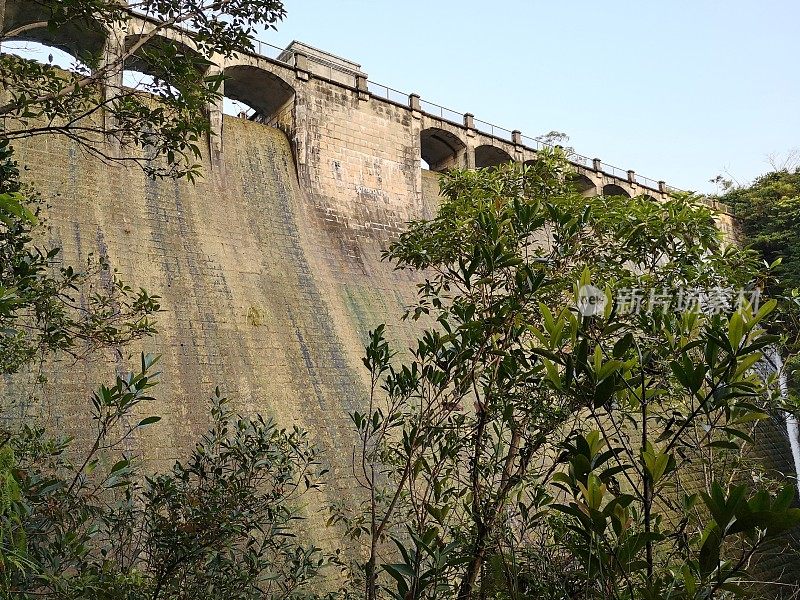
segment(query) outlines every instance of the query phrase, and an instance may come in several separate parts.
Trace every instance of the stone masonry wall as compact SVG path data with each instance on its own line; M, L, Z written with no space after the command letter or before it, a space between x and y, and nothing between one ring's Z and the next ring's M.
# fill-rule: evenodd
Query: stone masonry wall
M105 256L127 282L162 296L163 313L158 316L159 335L128 349L134 358L109 356L101 365L58 363L28 413L45 417L59 431L76 436L79 444L89 440L89 393L99 384L134 364L140 350L161 354L162 383L155 389L156 402L135 416L162 415L162 420L131 442L130 449L141 452L149 469L165 469L189 451L208 424L209 397L217 385L242 412L272 415L284 426L295 424L310 430L332 468L327 499L337 498L348 487L351 434L347 412L363 403L368 385L360 358L368 330L385 321L395 322L415 291L413 281L379 260L390 231L377 220L384 214L394 230L402 220L424 213L401 208L402 187L407 179L400 166L368 158L369 149L340 154L340 167L331 164L315 185L326 193L308 193L300 188L289 143L281 131L247 120L225 117L223 164L206 164L206 177L194 186L184 182L150 181L136 170L110 167L80 153L61 138L41 138L18 145L19 164L31 166L26 176L51 204L47 244L63 246L65 262L80 267L90 253ZM361 171L359 187L337 191L337 168ZM402 325L389 328L394 339L410 339L410 332ZM395 182L394 195L385 191L388 182ZM346 210L334 211L337 196ZM317 509L312 515L323 522L325 514Z

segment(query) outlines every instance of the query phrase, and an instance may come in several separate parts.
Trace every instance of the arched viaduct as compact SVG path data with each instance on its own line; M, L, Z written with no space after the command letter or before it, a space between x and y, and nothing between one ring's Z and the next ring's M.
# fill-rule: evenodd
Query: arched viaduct
M453 167L479 168L511 161L523 163L535 159L540 142L523 136L519 131L506 131L476 120L472 114L461 115L421 100L417 94L403 95L369 81L359 65L296 42L280 53L268 45L257 43L253 52L229 57L208 56L207 72L224 73L224 96L252 107L255 119L282 130L290 140L301 180L321 202L323 210L354 225L381 222L373 205L379 203L388 229L417 214L422 193L421 170L424 161L433 172ZM143 17L132 18L126 31L110 31L89 20L54 31L32 25L47 18L40 3L11 0L4 3L3 32L15 39L33 41L56 47L89 64L109 65L128 50L137 49L123 67L149 75L157 75L146 62L147 49L168 39L183 53L198 53L184 33ZM611 167L600 160L572 154L578 188L585 194L643 195L664 200L671 190L664 182L641 177L634 172ZM208 142L213 164L219 164L222 151L223 105L209 106L213 134ZM108 90L122 87L123 69L108 73Z

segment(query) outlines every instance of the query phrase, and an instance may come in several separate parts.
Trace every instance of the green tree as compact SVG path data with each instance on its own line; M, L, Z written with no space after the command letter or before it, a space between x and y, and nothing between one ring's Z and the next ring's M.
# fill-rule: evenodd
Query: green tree
M533 166L450 172L442 177L442 204L435 219L413 223L385 255L400 268L417 270L423 278L416 303L406 315L425 326L407 359L398 362L380 327L372 334L364 361L373 378L369 408L351 415L362 443L355 450L355 473L365 493L362 511L334 510L332 521L344 523L353 540L363 540L367 559L361 569L366 597L472 599L496 592L518 598L546 593L530 573L549 573L556 588L548 597L659 598L708 598L735 592L755 551L800 519L791 504L793 488L780 489L750 456L761 419L778 406L774 389L752 372L765 347L775 341L759 326L775 303L753 310L746 301L736 307L730 290L744 290L749 298L760 276L754 253L724 244L711 211L689 196L657 203L641 198L584 198L569 185L567 161L559 150L543 153ZM678 305L679 294L700 288L709 293L700 305ZM542 566L545 556L561 558ZM724 294L729 302L711 305Z
M776 280L769 283L769 292L774 296L784 295L794 288L800 288L800 241L795 233L800 222L800 169L793 172L786 170L768 173L758 178L749 186L733 187L718 198L730 207L744 236L744 241L760 252L768 264L782 258L782 264L775 270Z
M23 426L7 433L0 454L0 592L3 598L25 599L42 598L157 599L162 598L281 599L320 596L307 586L329 562L319 549L296 538L297 502L305 491L318 485L320 470L315 450L301 430L282 431L272 421L233 414L226 400L217 393L212 401L211 427L186 461L177 461L171 471L145 477L141 462L128 455L114 456L127 438L159 420L154 415L129 426L133 411L152 402L151 391L157 381L154 358L143 356L140 371L118 378L112 387L101 386L91 398L97 437L87 452L74 447L68 438L50 436L44 428Z
M800 352L800 242L797 232L800 221L800 169L784 169L768 173L758 178L749 186L728 186L728 190L718 198L731 207L743 236L742 242L757 250L768 264L775 263L774 276L765 280L764 285L768 295L782 300L783 309L771 329L785 336L785 343L782 349L786 356L786 367L796 403L800 386L800 361L797 356Z
M172 472L148 478L143 491L144 507L142 512L147 570L152 574L152 598L177 598L274 599L322 596L309 584L319 585L319 573L331 561L322 551L299 536L298 502L307 490L317 487L326 470L320 467L316 451L305 432L297 428L289 431L279 429L275 423L260 416L250 418L234 415L217 390L212 407L212 429L200 440L188 461L175 463Z

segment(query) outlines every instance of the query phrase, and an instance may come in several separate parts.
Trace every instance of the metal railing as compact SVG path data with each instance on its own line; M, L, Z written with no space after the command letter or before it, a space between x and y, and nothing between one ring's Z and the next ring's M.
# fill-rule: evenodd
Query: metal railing
M430 116L439 118L463 126L464 120L464 114L432 102L420 98L419 103L421 111ZM410 95L381 84L368 80L368 88L373 97L384 98L398 104L410 105ZM513 143L513 131L479 119L473 119L475 129L480 133L486 134ZM621 180L628 181L628 170L600 161L600 171ZM568 157L572 163L587 169L594 170L595 166L594 159L571 151ZM521 139L523 145L528 148L537 151L547 148L553 149L554 145L522 134ZM635 173L633 182L656 191L660 191L659 181ZM683 192L679 188L667 187L668 190Z
M428 101L420 99L420 106L422 111L429 115L437 117L463 126L464 120L464 114Z
M545 143L540 140L524 135L522 135L522 140L524 145L534 150L541 150L545 148L553 148L550 144Z
M408 106L409 95L384 85L373 82L368 80L367 84L368 90L372 96L388 100L388 101Z
M607 174L611 175L619 179L628 180L628 171L615 166L601 163L602 171Z
M474 122L478 131L495 137L509 141L512 141L512 131L475 118Z
M645 187L648 187L652 189L659 189L659 182L650 178L646 177L636 174L635 177L637 183Z
M281 61L294 66L294 55L293 51L279 47L257 39L253 40L254 52L263 57Z
M569 156L571 162L587 169L591 170L594 168L594 164L593 159L576 153L574 153Z

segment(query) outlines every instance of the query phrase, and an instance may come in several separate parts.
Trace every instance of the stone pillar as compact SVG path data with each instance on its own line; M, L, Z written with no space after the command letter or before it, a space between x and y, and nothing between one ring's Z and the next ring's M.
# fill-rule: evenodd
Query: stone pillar
M412 113L412 118L410 124L410 131L411 135L410 146L413 150L413 155L414 159L413 182L414 202L420 211L420 215L424 213L424 201L423 188L421 135L423 123L420 102L420 96L416 94L410 94L408 102ZM434 165L429 165L430 169Z
M103 79L103 95L107 107L111 104L115 98L123 94L123 73L124 69L123 58L125 50L125 33L121 28L117 27L108 30L99 67L106 70ZM108 110L104 110L104 126L107 132L112 132L116 127L116 120Z
M210 122L209 145L209 150L212 167L221 167L222 163L223 143L222 133L223 135L224 95L224 81L220 84L219 91L220 95L218 99L207 107ZM209 76L216 76L223 74L223 69L216 64L212 64L209 68L207 74Z
M512 139L514 155L513 157L514 161L521 164L524 163L524 159L522 143L522 136L521 131L515 129L512 133Z
M629 183L636 184L637 182L636 183L635 171L633 170L628 170L627 173L627 179Z
M592 162L593 162L593 170L598 173L602 172L602 160L598 158L594 158Z
M310 117L307 105L307 98L302 89L296 90L294 113L294 131L292 141L300 176L308 175L309 151L310 153L309 145L312 144L308 135Z
M464 126L474 134L475 125L474 124L474 115L470 113L466 113L464 116Z
M303 81L308 81L310 77L310 70L308 64L308 59L306 55L301 53L294 53L295 61L295 70L297 78Z
M668 193L667 188L665 181L659 181L658 184L659 193L666 194Z
M470 113L466 113L464 116L464 125L467 129L466 144L464 167L468 169L475 169L475 148L476 150L475 138L476 134L474 122L474 115Z
M356 85L358 92L358 99L362 101L368 101L370 97L368 89L368 81L366 76L362 75L358 75L356 78Z

